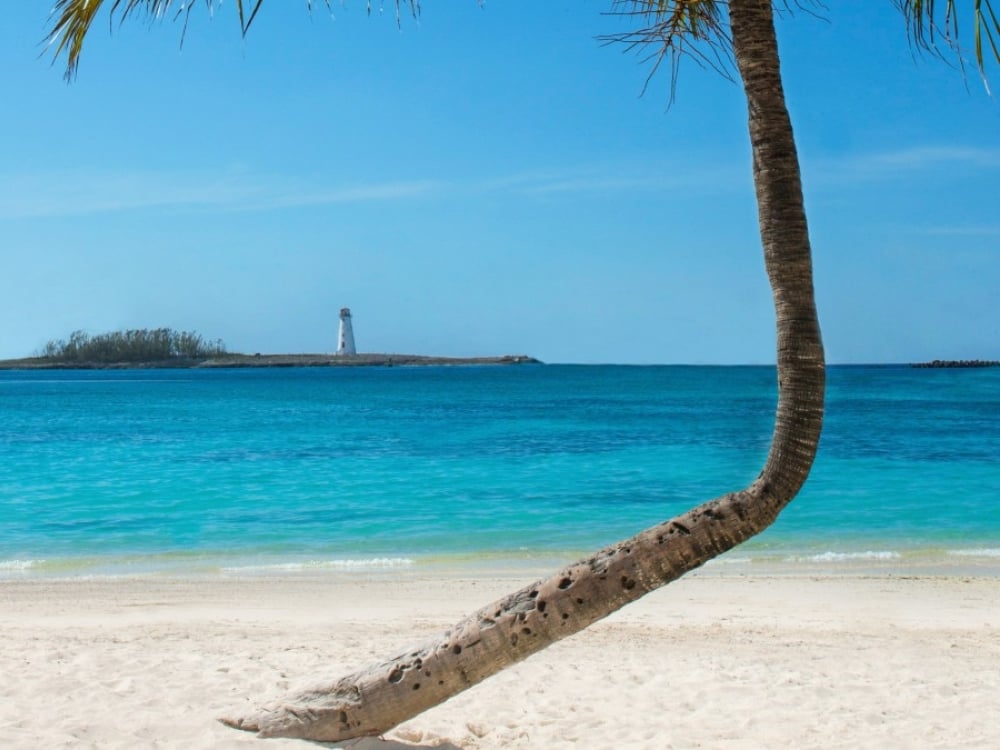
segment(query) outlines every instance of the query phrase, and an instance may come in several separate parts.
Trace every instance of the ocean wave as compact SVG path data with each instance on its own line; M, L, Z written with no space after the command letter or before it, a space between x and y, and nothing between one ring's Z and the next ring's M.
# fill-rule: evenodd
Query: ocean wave
M360 559L343 559L321 560L227 567L223 568L223 572L237 573L256 572L291 572L332 569L353 570L380 569L408 567L414 565L414 560L407 558L364 558Z
M822 563L876 560L880 561L900 559L901 555L894 551L870 551L845 553L829 551L820 554L805 556L795 556L786 558L785 562L803 563Z
M946 550L947 555L967 557L1000 557L1000 548L973 548L969 549Z
M0 572L23 572L31 569L43 563L43 560L18 560L0 560Z

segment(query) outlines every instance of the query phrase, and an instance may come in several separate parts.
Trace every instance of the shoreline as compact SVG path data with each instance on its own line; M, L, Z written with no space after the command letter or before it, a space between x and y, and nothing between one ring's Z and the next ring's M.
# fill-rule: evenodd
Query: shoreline
M423 746L467 750L592 748L783 747L807 748L992 747L1000 745L1000 729L991 711L1000 685L1000 580L956 577L845 576L717 576L692 574L653 593L579 634L557 644L376 739L344 745L369 750ZM223 727L215 718L233 708L280 698L293 688L338 676L436 636L463 616L530 582L532 578L416 576L406 581L365 575L219 579L0 580L1 673L11 676L0 687L0 742L5 748L68 747L262 748L255 737ZM268 748L303 748L302 741L268 740Z
M29 581L138 579L231 580L294 576L351 580L367 576L400 579L480 577L484 578L547 577L595 552L597 547L582 550L530 550L408 554L399 549L394 553L348 554L318 551L302 555L274 554L250 550L241 553L198 550L96 556L88 555L0 560L0 585L5 581ZM756 549L745 544L709 562L689 575L741 578L757 576L782 577L821 577L892 576L1000 578L1000 542L982 541L955 548L929 547L894 547L889 543L871 546L861 545L836 551Z
M306 610L312 613L306 620L351 622L375 614L441 623L443 627L537 580L533 572L498 571L480 576L456 571L424 573L411 576L294 574L267 576L131 576L84 578L0 580L0 626L16 627L32 617L55 623L88 612L100 623L131 612L139 619L158 618L157 610L194 608L205 618L251 616L298 623ZM758 573L750 575L711 574L699 569L644 596L601 622L661 619L661 625L706 626L738 615L763 622L823 628L856 625L887 619L898 625L919 623L921 627L986 626L1000 630L1000 614L993 605L1000 600L1000 580L991 576L866 573L835 575ZM929 602L932 596L941 606L895 606L906 603L917 605Z
M543 365L548 363L531 356L523 354L470 357L450 357L427 355L372 353L345 355L315 353L283 354L248 354L235 353L195 360L180 358L134 362L83 362L55 361L42 357L26 357L0 360L0 371L37 370L115 370L265 368L323 367L459 366L501 366L531 364ZM934 360L925 362L827 363L827 369L855 370L860 369L930 369L967 370L1000 368L1000 360ZM774 363L734 363L702 365L687 363L585 363L561 362L555 364L571 367L584 367L721 368L775 368Z
M544 363L527 355L507 355L480 357L445 357L421 355L372 353L348 355L321 354L229 354L203 359L177 359L131 362L82 362L54 361L41 357L33 357L10 360L0 360L0 370L115 370L184 369L263 368L318 367L470 366L502 366Z

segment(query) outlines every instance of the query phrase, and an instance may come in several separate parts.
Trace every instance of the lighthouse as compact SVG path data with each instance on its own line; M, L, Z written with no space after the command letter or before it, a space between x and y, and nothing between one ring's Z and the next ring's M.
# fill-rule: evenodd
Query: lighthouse
M349 308L345 307L340 309L339 322L339 329L337 355L356 355L356 350L352 325L351 313Z

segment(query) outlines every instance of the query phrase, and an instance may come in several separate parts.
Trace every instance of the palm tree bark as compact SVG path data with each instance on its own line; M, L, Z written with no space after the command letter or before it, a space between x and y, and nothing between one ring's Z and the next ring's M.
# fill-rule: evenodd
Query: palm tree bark
M783 95L771 0L730 0L729 11L734 54L747 97L755 183L765 264L774 295L777 325L778 406L772 445L762 472L746 489L719 497L602 551L476 612L435 640L356 673L292 696L287 702L261 708L251 715L222 718L223 723L269 737L279 736L334 741L380 734L556 641L581 630L649 592L677 578L765 529L802 487L815 457L822 424L825 372L823 350L814 302L810 250L795 143Z

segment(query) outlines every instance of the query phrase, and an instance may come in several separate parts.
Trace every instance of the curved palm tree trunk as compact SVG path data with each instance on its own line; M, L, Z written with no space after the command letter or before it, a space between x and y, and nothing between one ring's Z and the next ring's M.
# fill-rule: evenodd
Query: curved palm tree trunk
M746 489L719 497L602 551L476 612L433 641L341 679L291 696L287 702L262 708L249 716L222 718L224 724L266 735L334 741L382 733L560 639L569 636L726 551L766 528L804 484L816 452L822 423L825 368L814 302L810 253L795 144L782 90L771 0L730 0L729 11L735 56L747 95L755 181L764 254L776 305L779 396L774 434L769 456L759 477Z

